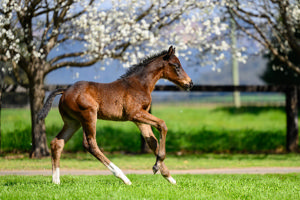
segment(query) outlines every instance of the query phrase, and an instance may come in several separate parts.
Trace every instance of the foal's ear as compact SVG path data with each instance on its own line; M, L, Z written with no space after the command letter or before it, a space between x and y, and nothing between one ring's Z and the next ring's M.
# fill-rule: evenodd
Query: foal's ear
M169 60L170 57L175 54L175 48L172 47L174 46L170 46L166 56L163 57L164 60Z

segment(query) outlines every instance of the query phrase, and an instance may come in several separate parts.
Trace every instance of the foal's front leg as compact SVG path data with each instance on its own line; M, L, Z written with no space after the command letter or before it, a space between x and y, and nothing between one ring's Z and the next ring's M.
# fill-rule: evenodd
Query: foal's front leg
M139 121L139 123L136 123L147 143L156 156L156 162L154 166L153 165L153 169L154 175L159 169L164 178L166 178L171 184L176 184L176 181L172 178L168 169L165 165L163 161L164 161L166 153L165 152L165 143L167 131L167 128L164 121L159 119L145 111L136 115L139 118L134 119ZM160 144L158 144L158 142L154 134L153 133L150 125L152 125L157 128L160 132Z

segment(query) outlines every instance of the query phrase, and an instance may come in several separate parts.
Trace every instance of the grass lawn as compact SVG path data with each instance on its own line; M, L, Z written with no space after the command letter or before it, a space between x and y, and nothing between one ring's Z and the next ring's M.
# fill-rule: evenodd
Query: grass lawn
M300 167L300 155L294 154L235 154L238 152L283 152L285 144L286 121L284 108L256 107L250 107L238 109L223 107L202 107L197 104L185 105L181 104L153 105L153 114L165 120L169 130L167 137L167 154L166 163L170 170L181 169L234 168L249 167ZM178 185L171 185L159 175L138 175L130 174L129 177L134 185L126 186L113 176L61 176L61 185L52 185L50 176L0 176L0 199L281 199L300 199L300 174L238 175L174 175ZM1 147L4 152L15 151L27 151L31 149L30 118L29 111L25 109L5 109L2 114L2 134ZM138 152L140 147L140 136L137 128L131 123L99 121L97 125L97 140L100 147L107 151ZM27 154L5 154L0 157L0 170L36 170L51 169L51 158L37 159L29 159ZM108 153L108 158L122 169L152 169L155 159L153 155L112 154ZM87 153L64 153L61 162L61 169L87 169L92 170L105 169L97 160ZM52 110L46 120L46 128L48 143L58 133L63 125L56 108ZM64 148L69 151L75 151L82 150L82 132L78 131ZM177 152L202 152L200 154L181 155ZM233 152L234 154L212 154L212 152Z
M130 186L125 185L119 180L112 176L61 176L61 185L55 185L51 183L51 178L43 176L9 176L1 177L0 182L0 199L88 199L261 199L300 199L300 174L287 174L285 175L175 175L174 177L177 181L177 185L171 185L159 175L128 175L133 184Z

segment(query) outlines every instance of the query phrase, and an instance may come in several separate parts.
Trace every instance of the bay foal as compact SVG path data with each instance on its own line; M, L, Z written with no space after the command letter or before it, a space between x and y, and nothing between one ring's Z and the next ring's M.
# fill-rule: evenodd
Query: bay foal
M191 88L193 84L191 79L183 69L179 60L175 55L175 49L171 46L168 51L164 51L146 59L139 64L135 65L128 70L126 74L116 81L107 84L81 81L76 83L67 89L57 89L50 94L44 106L39 114L39 119L42 120L46 117L51 107L52 101L56 95L62 94L59 104L59 110L64 123L63 128L51 143L52 169L52 181L58 185L60 182L60 177L59 165L61 153L65 144L81 126L83 129L83 147L94 156L110 170L115 176L119 178L126 184L131 185L130 181L121 170L108 159L99 149L96 142L96 125L97 119L120 121L131 121L135 123L141 132L147 143L156 156L156 162L153 167L154 174L159 170L164 178L174 185L177 182L172 178L168 169L163 162L166 156L165 147L167 127L164 121L148 113L151 103L151 93L154 89L156 83L160 78L168 79L183 88L187 89ZM155 127L160 133L160 141L159 144L151 129L151 126Z

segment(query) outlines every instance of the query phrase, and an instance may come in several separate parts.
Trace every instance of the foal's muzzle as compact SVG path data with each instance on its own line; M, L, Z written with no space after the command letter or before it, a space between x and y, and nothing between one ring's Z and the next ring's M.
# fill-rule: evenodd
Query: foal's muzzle
M183 88L184 86L184 89L189 90L193 87L193 81L191 80L188 84L184 84Z

